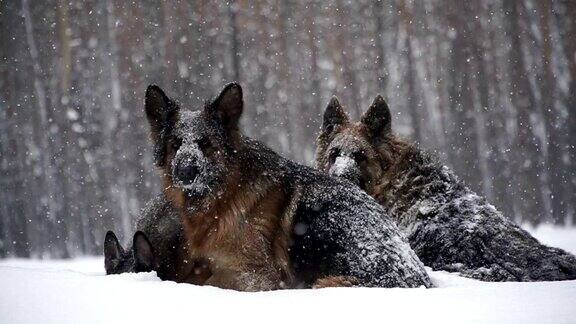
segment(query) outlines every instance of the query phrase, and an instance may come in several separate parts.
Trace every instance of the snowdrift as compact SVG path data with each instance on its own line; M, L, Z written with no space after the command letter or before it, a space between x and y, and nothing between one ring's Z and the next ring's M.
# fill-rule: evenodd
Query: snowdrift
M438 289L398 289L334 288L315 290L292 290L256 293L246 293L160 281L154 273L126 274L105 277L102 258L83 258L68 261L8 260L0 261L0 323L197 323L209 321L219 322L249 323L339 322L372 322L487 323L576 323L576 281L524 283L486 283L460 277L451 273L429 271ZM576 252L576 229L558 229L547 227L532 232L545 243Z

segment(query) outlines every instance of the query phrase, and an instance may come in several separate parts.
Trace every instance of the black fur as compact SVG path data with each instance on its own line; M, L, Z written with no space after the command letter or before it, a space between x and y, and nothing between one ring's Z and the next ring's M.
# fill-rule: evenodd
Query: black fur
M152 130L153 136L157 137L154 141L154 156L155 164L160 167L164 165L166 153L166 148L167 134L169 134L173 125L178 117L177 113L179 108L177 103L166 96L162 89L155 85L151 85L146 89L145 102L145 110L150 126Z
M218 124L228 129L233 130L238 128L238 124L243 111L243 105L244 107L242 89L238 83L230 83L221 91L220 95L211 102L206 108L210 115L216 120Z
M142 231L137 231L133 237L133 251L135 268L135 272L140 272L149 271L157 268L154 255L154 250L151 243L146 236Z
M184 236L179 213L166 198L162 193L151 201L142 212L142 216L137 220L137 229L145 233L153 248L154 258L156 261L156 271L160 279L181 282L187 280L184 269L186 262L186 258L182 256L187 254Z
M362 117L361 122L369 128L372 139L376 139L381 138L381 135L384 134L390 133L391 129L391 114L388 106L385 100L381 95L377 95L372 104L368 109L366 113Z
M425 264L437 270L460 271L464 276L491 281L540 281L576 279L576 258L563 250L542 245L527 232L505 217L484 199L467 188L448 168L444 167L432 157L412 147L404 156L399 168L390 173L394 175L384 189L383 203L407 234L412 247Z
M184 240L184 236L179 214L167 199L161 194L147 204L137 222L137 231L134 235L132 245L127 252L123 249L112 231L107 232L105 243L105 266L107 274L116 274L130 272L143 272L156 271L159 278L163 280L169 280L179 282L187 281L187 275L193 265L187 265L186 254L186 246Z
M347 116L337 98L337 97L333 96L330 101L324 113L323 120L323 131L330 133L337 125L342 125L348 120L348 116Z
M156 261L154 256L152 247L145 234L139 231L134 234L132 247L127 252L123 249L116 236L112 231L107 231L105 239L104 246L105 266L106 274L117 274L129 272L148 272L156 270Z

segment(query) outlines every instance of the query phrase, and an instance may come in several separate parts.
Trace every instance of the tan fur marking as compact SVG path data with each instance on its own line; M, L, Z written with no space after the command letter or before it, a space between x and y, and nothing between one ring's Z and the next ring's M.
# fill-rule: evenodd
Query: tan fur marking
M211 276L205 280L205 284L237 290L264 290L281 288L292 281L293 276L289 273L288 250L292 216L295 209L294 204L278 185L264 181L244 186L240 185L239 175L231 175L223 192L217 199L210 197L206 208L192 214L187 209L186 197L180 190L174 189L171 185L166 186L166 196L179 207L186 239L189 245L190 260L206 259ZM169 177L165 177L169 184Z
M385 199L384 194L387 190L388 183L397 169L403 167L398 163L406 159L402 159L406 153L412 147L410 143L395 136L390 136L384 143L377 148L381 162L382 160L387 166L383 174L379 179L374 180L376 184L375 190L369 194L382 204Z
M183 208L185 200L184 193L179 189L173 186L169 176L168 174L164 174L162 178L164 187L164 192L166 196L174 205L176 207L179 209Z
M290 257L289 259L288 249L291 243L291 238L293 219L297 206L297 202L300 200L301 192L300 188L295 188L292 198L281 219L281 224L278 228L273 242L273 253L282 272L282 280L284 285L291 286L294 282L294 275L291 270Z

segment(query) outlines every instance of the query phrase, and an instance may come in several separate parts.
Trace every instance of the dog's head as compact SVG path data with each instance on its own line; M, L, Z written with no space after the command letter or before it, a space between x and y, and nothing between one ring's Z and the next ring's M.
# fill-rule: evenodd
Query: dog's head
M238 125L243 109L243 97L240 85L232 83L225 87L217 97L200 109L195 111L182 109L157 86L149 86L146 92L145 109L147 118L151 128L151 136L154 143L155 164L160 167L163 173L166 190L176 194L168 195L177 204L183 204L183 200L193 201L193 206L202 206L202 201L208 197L216 197L222 193L229 179L239 167L235 161L240 138Z
M391 132L391 114L388 106L382 96L377 96L371 105L358 122L352 122L335 96L332 98L325 110L321 132L317 140L316 164L319 169L332 175L342 177L354 183L370 194L374 193L375 188L380 182L384 173L390 166L392 162L392 155L395 149L395 140Z
M136 232L133 237L133 245L131 250L127 251L123 249L116 236L113 231L108 231L105 237L104 246L105 266L106 274L117 274L129 272L148 272L156 270L155 260L151 243L143 232L139 231Z

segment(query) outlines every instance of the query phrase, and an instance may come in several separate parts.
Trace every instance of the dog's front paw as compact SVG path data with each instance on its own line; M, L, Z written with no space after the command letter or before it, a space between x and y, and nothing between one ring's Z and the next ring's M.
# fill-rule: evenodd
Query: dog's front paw
M356 286L357 282L356 278L348 276L330 276L328 277L321 278L316 281L312 287L313 289L333 287L349 287Z

